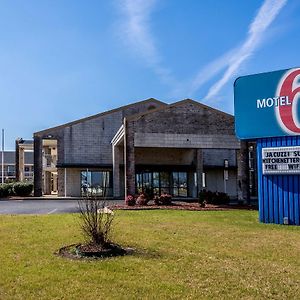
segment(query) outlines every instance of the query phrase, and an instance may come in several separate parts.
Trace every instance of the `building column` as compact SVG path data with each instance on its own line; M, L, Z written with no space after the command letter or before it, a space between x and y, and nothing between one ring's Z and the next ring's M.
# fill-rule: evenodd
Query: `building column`
M237 191L238 201L248 202L250 200L249 193L249 174L248 147L248 143L246 142L241 141L241 148L236 152L237 158Z
M34 140L34 197L38 197L42 196L43 192L43 187L42 189L43 183L42 174L43 170L42 159L42 138L35 135Z
M57 175L58 173L57 178L58 176L57 180L58 182L57 185L58 183L57 189L58 187L58 196L60 197L64 197L64 192L65 194L64 187L64 169L62 168L58 168L57 171Z
M19 156L18 167L19 181L24 181L25 178L24 173L24 163L25 165L24 158L24 148L20 147L19 150Z
M50 195L51 193L51 172L47 171L45 171L44 174L44 194L46 195Z
M58 189L57 182L57 172L53 172L51 176L52 176L53 182L53 192L57 193Z
M15 142L15 175L16 181L20 181L19 166L19 140L18 138Z
M125 119L124 124L125 122L124 143L124 155L125 183L125 197L130 194L130 195L134 195L135 193L135 159L134 142L133 131L129 124L128 124Z
M201 191L203 187L202 183L203 165L203 150L201 149L196 149L196 165L197 183L197 197L200 191Z
M119 198L120 196L120 149L118 146L114 145L113 146L113 150L112 154L113 158L113 195L115 198Z

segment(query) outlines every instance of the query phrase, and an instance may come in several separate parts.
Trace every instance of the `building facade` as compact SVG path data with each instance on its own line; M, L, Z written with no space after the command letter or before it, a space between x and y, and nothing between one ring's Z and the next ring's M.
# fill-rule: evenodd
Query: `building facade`
M155 194L169 193L178 198L195 198L200 190L204 188L213 191L225 192L234 198L246 199L249 185L248 154L247 146L236 139L234 131L234 118L230 115L189 99L170 104L153 99L149 99L63 125L41 131L34 134L34 162L35 166L34 185L36 196L55 193L55 188L59 196L70 196L79 197L89 192L104 197L121 198L129 194L136 194L142 191L149 190Z
M0 184L2 181L2 176L4 177L4 182L21 181L28 181L32 182L33 180L34 169L33 164L33 151L29 152L26 151L23 155L23 163L21 167L21 169L16 162L16 152L14 151L4 151L4 160L3 164L4 166L4 171L2 175L2 167L0 165ZM2 166L1 156L2 158L2 151L0 151L0 162ZM22 180L16 175L22 173Z
M25 140L21 138L18 138L15 142L15 177L16 181L33 181L34 170L33 161L33 140Z

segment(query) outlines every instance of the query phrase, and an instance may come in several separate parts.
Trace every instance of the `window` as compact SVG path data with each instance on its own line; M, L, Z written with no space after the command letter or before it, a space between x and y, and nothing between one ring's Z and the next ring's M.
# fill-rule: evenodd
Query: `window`
M7 176L15 176L15 166L13 165L8 165L7 168Z
M185 172L172 172L173 182L173 196L180 197L187 197L187 173Z
M86 170L88 171L82 171L81 174L81 194L82 196L89 195L103 197L108 197L112 196L112 172L110 171L90 171Z
M170 176L169 172L160 172L160 193L165 193L170 194Z
M141 172L136 174L136 187L137 193L145 192L149 188L153 193L155 195L159 195L165 193L171 194L175 197L188 197L188 187L187 172L171 172L163 171L161 172Z

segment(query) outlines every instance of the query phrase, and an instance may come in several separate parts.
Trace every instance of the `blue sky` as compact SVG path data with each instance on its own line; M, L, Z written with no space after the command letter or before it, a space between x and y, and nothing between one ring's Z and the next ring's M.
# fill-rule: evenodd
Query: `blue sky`
M34 132L130 103L152 97L170 103L186 98L190 98L233 114L233 83L236 77L243 75L300 66L299 46L300 42L300 0L250 0L246 1L230 0L223 1L215 0L204 1L190 0L113 0L109 1L23 0L0 0L0 97L1 109L0 128L6 128L6 149L14 149L14 141L18 136L29 140Z

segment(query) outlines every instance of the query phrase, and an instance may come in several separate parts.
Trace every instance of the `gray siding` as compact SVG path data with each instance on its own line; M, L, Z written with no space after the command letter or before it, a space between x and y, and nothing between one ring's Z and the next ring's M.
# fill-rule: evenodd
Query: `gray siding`
M47 130L43 132L37 133L34 135L44 138L50 135L54 138L58 140L58 164L98 164L112 165L112 150L111 141L114 136L122 124L124 117L147 111L165 104L159 102L155 100L149 100L147 101L137 102L137 103L93 117L77 121L68 125Z
M236 161L236 151L228 149L203 149L203 164L206 166L214 167L218 166L220 167L224 167L224 159L228 159L229 165L229 167L235 167L237 166Z
M162 110L152 112L152 113L141 116L135 121L138 125L135 129L136 133L166 133L206 135L212 134L223 135L230 135L235 136L234 129L234 117L229 115L205 106L199 104L193 101L183 101L182 103L178 103L174 105L171 105Z

